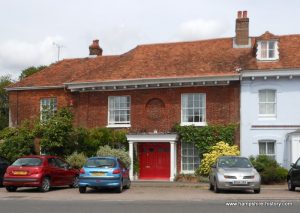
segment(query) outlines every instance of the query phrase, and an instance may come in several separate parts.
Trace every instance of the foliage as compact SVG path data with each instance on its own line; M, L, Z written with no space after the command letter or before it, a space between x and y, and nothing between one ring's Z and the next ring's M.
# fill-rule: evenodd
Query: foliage
M15 160L19 157L27 155L34 154L34 137L31 130L31 127L28 122L24 122L19 128L7 128L1 131L0 135L0 139L3 143L0 143L0 155L5 157L11 161Z
M260 174L261 175L262 183L266 184L275 183L285 182L288 172L285 168L281 167L275 160L270 158L269 156L264 155L260 155L256 157L251 156L250 159L253 165Z
M30 67L29 67L22 71L20 77L19 75L19 80L22 80L27 77L33 74L38 72L43 69L47 67L48 66L42 66L36 67L32 66Z
M97 152L97 156L104 156L102 157L109 156L118 157L124 164L127 167L129 167L131 162L129 154L124 150L126 149L112 149L110 146L106 145L104 146L99 148L99 150Z
M5 129L3 128L8 127L9 119L9 108L8 103L9 105L8 98L8 94L4 87L6 87L12 83L14 83L13 82L10 76L8 75L4 76L1 76L0 79L0 130Z
M87 158L83 153L79 153L75 152L73 153L69 156L68 156L66 160L73 168L78 169L82 168L85 163L87 159Z
M181 142L186 143L194 143L197 148L199 151L200 158L202 158L203 154L209 152L211 146L215 145L218 141L223 141L231 145L233 145L234 139L234 134L237 127L237 126L232 124L227 126L223 125L211 125L202 127L190 126L184 126L176 125L175 128L176 132L178 132L179 136Z
M209 174L211 167L216 161L216 159L220 156L235 156L240 154L239 148L235 145L231 146L229 144L222 141L220 142L219 142L214 146L211 147L209 152L204 154L203 156L204 156L202 160L201 159L201 164L199 168L198 170L197 168L196 174L198 174L206 176Z
M43 130L42 138L41 143L42 152L46 154L65 156L69 155L75 151L74 142L70 140L71 133L73 130L72 121L73 117L71 111L66 108L62 108L51 118L44 122L39 124Z
M89 143L94 144L98 147L100 146L109 145L110 147L117 148L126 148L127 150L127 142L126 135L126 131L122 130L115 130L108 128L94 128L89 131L89 135L88 137Z

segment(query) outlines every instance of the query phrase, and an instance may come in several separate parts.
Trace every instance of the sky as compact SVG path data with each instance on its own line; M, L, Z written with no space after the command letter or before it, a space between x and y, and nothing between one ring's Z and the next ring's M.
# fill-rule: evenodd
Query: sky
M237 11L247 10L250 21L250 36L259 36L267 30L277 35L290 34L300 34L300 11L300 0L0 0L0 76L9 75L16 80L22 71L31 66L49 65L58 61L58 44L61 48L59 59L88 57L88 47L94 39L98 39L104 55L113 55L126 53L141 44L188 41L224 37L235 37L235 20L237 16Z

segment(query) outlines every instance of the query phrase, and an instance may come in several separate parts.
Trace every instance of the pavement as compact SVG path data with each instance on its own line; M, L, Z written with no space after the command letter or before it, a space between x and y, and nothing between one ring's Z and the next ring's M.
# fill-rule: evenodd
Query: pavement
M255 194L251 191L228 191L216 194L208 189L208 183L192 183L172 182L134 181L131 188L122 192L120 195L111 190L100 190L88 189L86 194L80 194L77 189L65 187L57 187L46 193L41 193L35 188L19 188L17 192L6 192L5 188L0 188L0 200L37 200L70 201L82 200L95 201L134 201L185 201L183 202L194 201L251 201L270 200L291 201L300 202L300 187L294 192L288 191L286 184L280 185L262 185L260 194Z

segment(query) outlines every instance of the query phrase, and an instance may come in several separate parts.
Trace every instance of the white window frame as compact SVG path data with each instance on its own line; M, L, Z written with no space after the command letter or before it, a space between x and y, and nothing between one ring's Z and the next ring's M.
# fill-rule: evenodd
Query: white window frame
M199 153L195 154L195 150L197 150L197 147L196 149L195 144L191 144L193 145L192 151L193 149L193 155L190 156L188 153L188 149L192 149L190 148L185 148L184 145L192 145L189 143L181 143L181 173L186 174L194 174L195 171L198 167L194 165L198 163L195 163L195 158L199 157L199 161L198 166L200 166L201 158L200 160ZM188 164L193 164L193 166L194 170L184 170L183 168L183 164L190 165ZM183 161L183 157L192 158L193 158L193 162L191 163L186 162L185 164ZM187 149L187 153L185 156L183 153L184 149Z
M131 97L127 95L123 96L109 96L108 99L108 123L107 127L113 128L124 127L131 127ZM128 114L125 115L129 115L129 120L123 121L124 122L120 121L116 122L117 121L110 121L110 116L112 112L113 111L117 111L115 110L122 111L128 111ZM125 108L116 108L110 109L112 100L114 103L113 102L114 108L116 104L115 102L117 99L118 98L122 98L120 97L124 97L128 98L129 102L129 107Z
M259 140L258 142L259 147L260 145L261 144L266 144L265 149L265 154L261 154L260 151L260 146L259 148L258 146L259 152L258 151L259 155L264 155L268 156L273 159L276 160L276 141L274 140ZM268 153L268 144L274 144L274 153Z
M204 93L185 93L181 94L181 126L195 125L196 126L205 126L207 125L206 120L206 94ZM194 97L195 95L199 95L200 96L199 99L200 102L203 101L203 108L199 102L199 107L196 108L198 108L203 111L203 121L199 122L188 122L184 121L184 111L187 110L194 110L196 107L185 107L184 109L184 96L190 96L188 95L193 95L193 103L194 101ZM195 116L194 114L193 116Z
M278 42L277 40L269 40L265 41L258 41L257 52L257 60L264 61L272 61L277 60L279 59ZM269 53L270 49L269 47L271 42L273 43L274 41L274 53L273 57L269 57ZM262 47L265 43L266 47L266 57L264 57L262 52L265 51L262 48Z
M43 110L49 110L50 117L54 115L57 111L57 98L55 97L51 97L47 98L41 98L40 101L40 120L43 121L48 121L46 120L50 118L46 118L43 112L45 111ZM50 105L55 104L52 106ZM46 109L47 108L49 109Z
M277 90L273 89L262 89L258 91L258 113L259 117L272 117L272 118L276 117L277 113ZM270 91L274 92L274 102L269 101L271 102L265 101L266 102L261 102L260 97L260 95L262 92L266 92L266 98L269 91L270 93ZM265 108L267 104L274 104L274 113L270 114L272 113L266 113L264 114L260 112L260 106L261 104L265 104Z

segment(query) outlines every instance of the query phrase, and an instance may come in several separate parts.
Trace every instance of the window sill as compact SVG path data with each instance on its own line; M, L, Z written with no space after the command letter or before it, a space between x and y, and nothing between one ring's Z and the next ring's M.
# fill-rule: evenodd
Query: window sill
M277 61L280 59L278 58L258 58L257 60L260 62L272 62Z
M205 122L201 122L197 123L193 122L183 122L179 125L182 126L207 126L207 123Z
M276 118L276 115L260 115L258 116L259 120L276 120L277 116Z
M110 124L105 127L109 128L130 128L131 126L131 124Z

